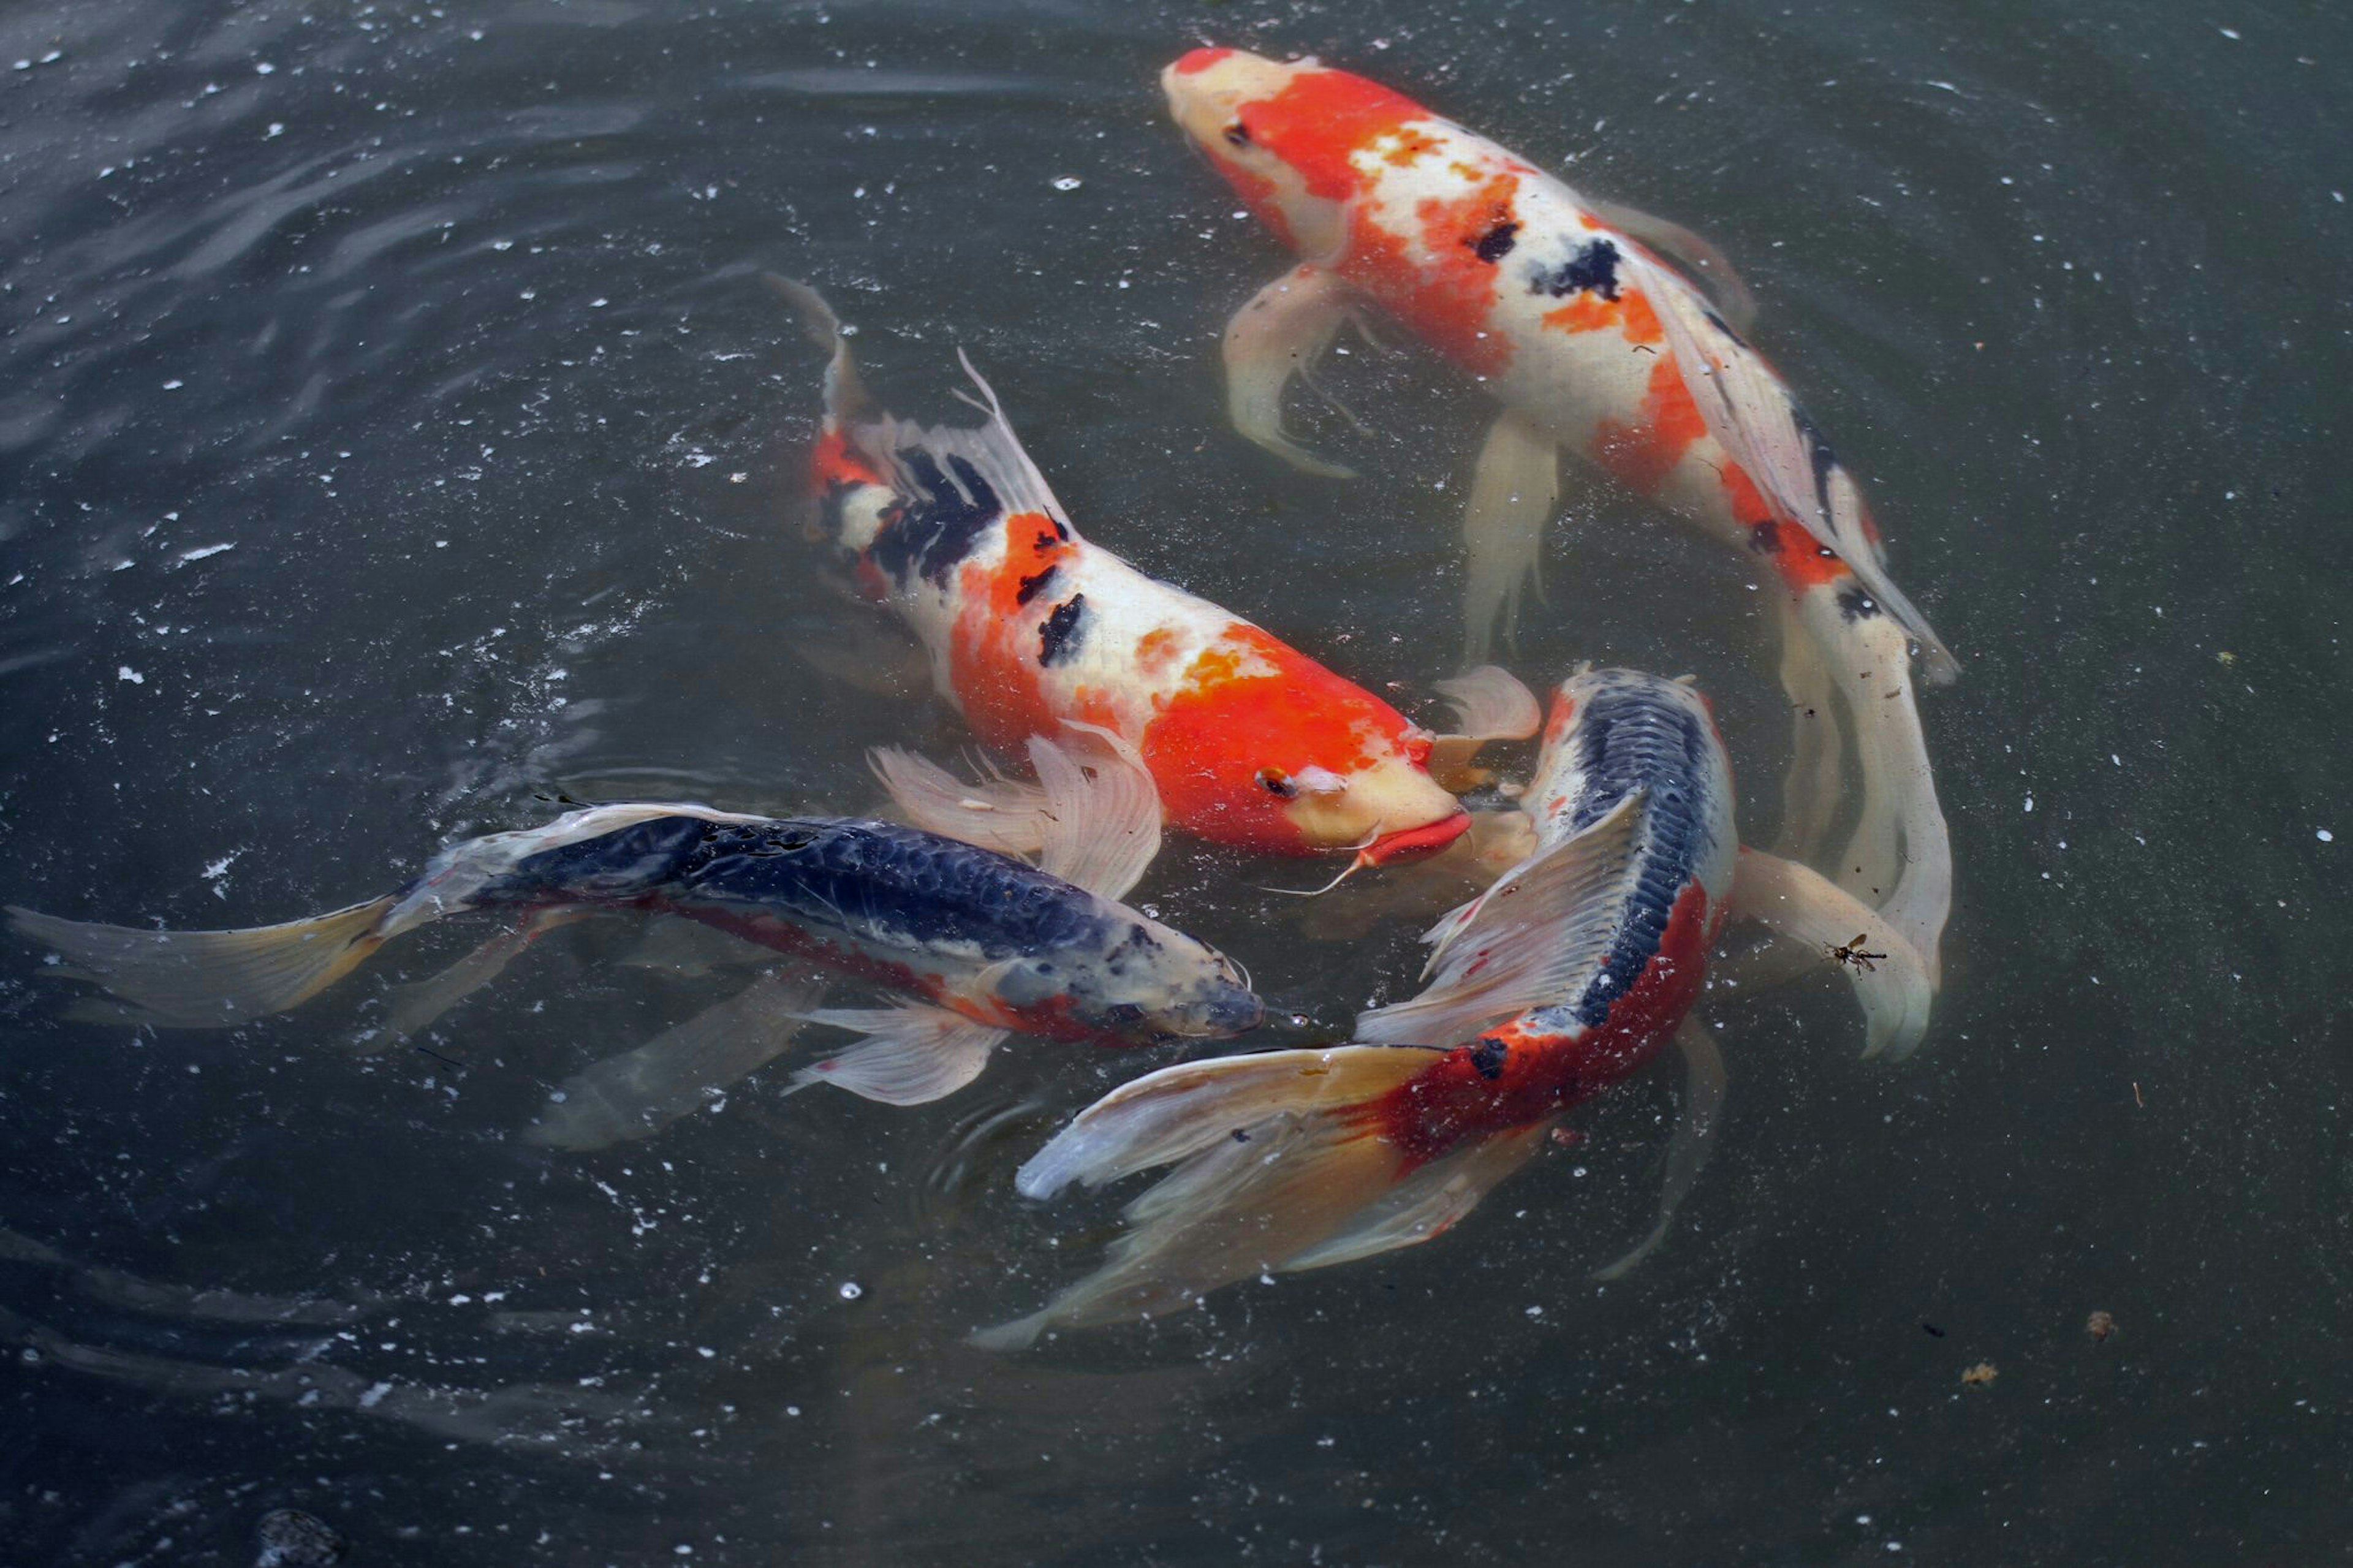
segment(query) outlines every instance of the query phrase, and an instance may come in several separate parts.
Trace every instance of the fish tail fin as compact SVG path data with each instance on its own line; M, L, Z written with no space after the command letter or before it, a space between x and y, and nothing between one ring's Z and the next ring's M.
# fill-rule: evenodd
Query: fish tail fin
M1073 1182L1093 1187L1156 1165L1176 1167L1123 1211L1130 1229L1112 1246L1103 1267L1061 1291L1039 1312L974 1334L973 1343L999 1350L1022 1349L1047 1328L1130 1321L1180 1310L1221 1285L1262 1273L1340 1260L1321 1256L1366 1215L1388 1215L1385 1200L1420 1180L1404 1150L1383 1136L1365 1112L1440 1058L1432 1052L1407 1048L1353 1047L1297 1049L1179 1064L1133 1081L1089 1107L1020 1170L1017 1184L1027 1196L1044 1199ZM1400 1230L1388 1247L1427 1238Z
M385 940L381 928L396 901L388 896L302 921L243 930L170 931L73 922L13 906L5 910L12 932L57 954L66 966L54 973L99 984L126 1005L80 1005L70 1015L90 1021L106 1020L188 1027L227 1026L292 1008L322 991L365 960Z
M831 356L824 377L825 410L828 425L837 425L863 416L871 406L849 347L847 332L825 299L810 285L773 273L762 273L762 282L797 316L810 342Z

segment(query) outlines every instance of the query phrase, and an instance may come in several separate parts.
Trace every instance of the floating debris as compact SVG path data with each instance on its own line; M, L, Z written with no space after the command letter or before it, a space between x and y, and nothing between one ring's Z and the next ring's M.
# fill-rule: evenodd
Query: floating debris
M1989 1362L1982 1362L1965 1370L1961 1375L1961 1383L1968 1387L1989 1387L1998 1376L1998 1369Z
M2094 1310L2090 1313L2084 1324L2086 1333L2095 1342L2104 1342L2116 1332L2116 1321L2112 1315L2105 1310Z
M322 1568L340 1562L345 1549L345 1541L321 1519L300 1510L283 1508L266 1514L257 1522L256 1538L259 1549L255 1568Z

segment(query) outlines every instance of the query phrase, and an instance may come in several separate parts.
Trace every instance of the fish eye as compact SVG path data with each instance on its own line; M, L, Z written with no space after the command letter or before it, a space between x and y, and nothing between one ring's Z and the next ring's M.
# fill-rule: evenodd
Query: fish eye
M1246 147L1251 144L1251 138L1245 125L1238 120L1224 128L1223 136L1228 143L1236 147Z
M1256 775L1256 781L1270 793L1280 798L1287 800L1295 798L1299 792L1298 787L1282 770L1271 766L1260 769Z

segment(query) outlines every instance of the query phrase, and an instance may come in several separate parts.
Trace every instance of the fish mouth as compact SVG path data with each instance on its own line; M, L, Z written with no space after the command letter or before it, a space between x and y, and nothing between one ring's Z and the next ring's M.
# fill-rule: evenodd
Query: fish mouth
M1444 849L1469 830L1472 822L1468 811L1459 810L1450 816L1421 826L1401 830L1380 837L1358 853L1358 861L1361 865L1377 867L1424 858Z

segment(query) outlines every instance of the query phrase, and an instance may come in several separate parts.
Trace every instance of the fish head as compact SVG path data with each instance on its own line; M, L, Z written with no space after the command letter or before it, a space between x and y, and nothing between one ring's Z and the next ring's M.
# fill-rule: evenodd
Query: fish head
M1423 113L1411 101L1349 73L1327 69L1312 58L1285 63L1232 48L1201 48L1185 55L1164 70L1161 80L1173 117L1259 218L1309 260L1331 259L1344 248L1348 229L1347 205L1364 181L1351 160L1365 134L1366 108L1390 124Z
M1271 853L1299 855L1338 849L1359 851L1368 865L1440 849L1468 828L1468 814L1426 770L1433 737L1415 728L1386 702L1254 626L1236 621L1198 656L1146 726L1141 748L1170 820L1208 840Z
M1001 965L988 976L992 997L1017 1026L1045 1035L1146 1045L1174 1037L1222 1038L1242 1034L1261 1023L1264 1007L1238 965L1210 946L1124 906L1103 901L1093 938Z

